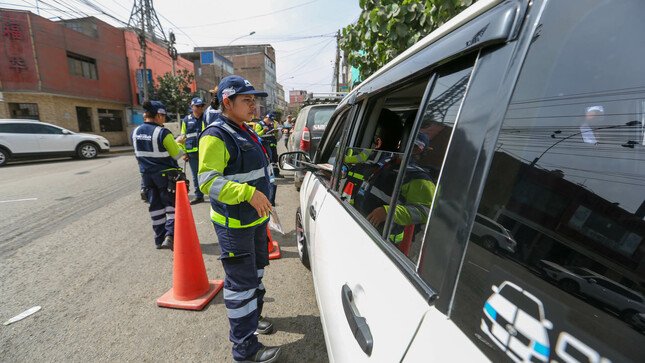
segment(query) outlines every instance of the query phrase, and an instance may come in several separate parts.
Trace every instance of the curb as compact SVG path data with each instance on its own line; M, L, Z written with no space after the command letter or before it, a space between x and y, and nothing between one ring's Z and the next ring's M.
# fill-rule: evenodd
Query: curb
M128 148L126 149L119 149L113 150L115 149L109 149L111 150L107 152L107 154L111 154L122 153L132 152L135 150L132 148Z

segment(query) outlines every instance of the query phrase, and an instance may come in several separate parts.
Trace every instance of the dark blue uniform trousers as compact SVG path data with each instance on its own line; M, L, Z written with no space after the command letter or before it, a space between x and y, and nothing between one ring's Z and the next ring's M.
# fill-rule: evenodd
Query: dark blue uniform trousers
M242 360L254 354L260 349L261 345L254 334L258 325L258 318L262 311L263 305L263 298L266 292L262 281L265 266L269 265L269 258L267 240L267 222L253 227L237 229L223 227L214 223L221 251L221 259L225 273L225 277L223 290L224 300L230 324L230 341L234 343L232 350L234 359Z
M199 152L188 152L189 159L189 163L193 179L192 185L194 189L194 194L196 198L203 198L203 194L199 188L198 178Z
M155 233L155 245L161 245L165 237L174 235L175 203L175 194L168 191L168 179L165 173L161 172L160 173L142 174L142 184L146 190L146 194L149 205L149 211L152 221L152 226Z

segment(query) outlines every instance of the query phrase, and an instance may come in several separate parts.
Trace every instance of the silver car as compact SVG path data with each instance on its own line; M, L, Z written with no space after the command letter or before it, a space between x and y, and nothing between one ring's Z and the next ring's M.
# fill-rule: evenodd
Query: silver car
M500 250L511 253L516 252L517 243L513 238L507 229L495 221L480 214L476 214L475 221L473 226L472 235L487 249L491 251Z
M2 119L0 123L0 166L5 165L10 159L25 158L41 158L65 156L73 156L83 159L91 159L96 157L99 152L107 152L110 148L110 142L105 138L98 135L76 133L58 126L33 120L11 119Z

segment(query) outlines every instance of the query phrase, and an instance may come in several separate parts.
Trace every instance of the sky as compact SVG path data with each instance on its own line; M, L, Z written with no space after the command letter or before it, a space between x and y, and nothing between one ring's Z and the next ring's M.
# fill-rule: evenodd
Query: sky
M238 0L227 2L219 0L152 0L153 5L165 33L173 30L176 36L178 52L188 52L199 46L224 46L233 41L232 45L257 44L271 44L276 52L277 81L284 86L287 99L289 90L297 89L312 92L330 92L336 48L335 32L358 20L361 11L357 0ZM129 20L134 1L109 0L10 0L0 2L0 7L31 11L53 21L88 16L94 16L110 24L121 27Z

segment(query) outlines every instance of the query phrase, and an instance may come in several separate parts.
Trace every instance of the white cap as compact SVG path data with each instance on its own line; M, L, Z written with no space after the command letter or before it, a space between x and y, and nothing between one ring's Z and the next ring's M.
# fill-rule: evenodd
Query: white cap
M587 107L585 112L588 113L594 111L601 112L599 113L604 113L604 107L600 105L597 105L593 106Z

